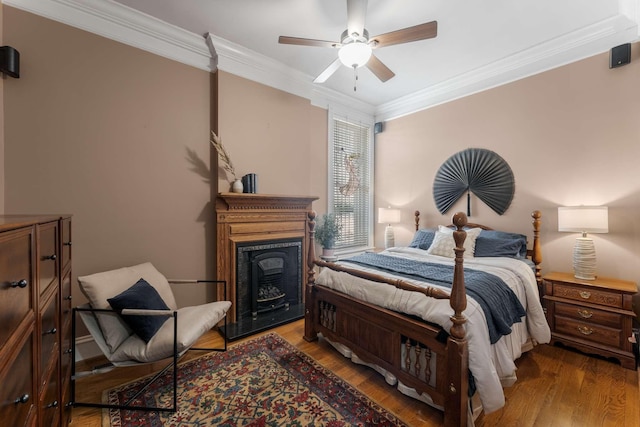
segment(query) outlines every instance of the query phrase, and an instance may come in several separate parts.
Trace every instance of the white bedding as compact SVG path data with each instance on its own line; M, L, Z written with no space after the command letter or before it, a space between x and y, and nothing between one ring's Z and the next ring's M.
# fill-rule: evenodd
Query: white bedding
M549 343L550 333L539 299L537 284L531 266L520 260L510 258L484 257L464 259L464 267L482 270L500 277L516 294L527 313L526 320L512 325L512 333L503 337L493 345L490 344L489 335L483 310L477 302L470 297L467 298L467 307L463 314L467 320L465 327L469 353L469 368L474 377L481 402L485 412L490 413L504 406L504 396L502 386L512 385L516 378L516 367L514 362L522 353L523 346L531 338L538 343ZM317 277L316 283L345 293L364 301L399 312L415 315L441 326L449 332L451 325L450 317L453 313L448 300L438 300L417 292L405 291L389 285L370 281L324 268ZM427 254L425 250L404 247L386 249L383 254L439 263L454 266L454 259ZM393 273L384 273L355 264L349 264L343 261L339 263L362 269L372 271L385 276L393 277ZM418 286L441 287L422 281L410 280L402 278Z

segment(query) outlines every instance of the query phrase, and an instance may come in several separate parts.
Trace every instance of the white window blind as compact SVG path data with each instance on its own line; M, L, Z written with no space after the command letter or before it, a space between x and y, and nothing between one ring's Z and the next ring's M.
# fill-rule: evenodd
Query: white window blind
M331 155L330 188L329 187L331 208L341 229L336 244L337 250L344 249L370 246L372 231L372 170L373 166L372 145L372 129L370 125L334 117L332 122L333 126L333 143Z

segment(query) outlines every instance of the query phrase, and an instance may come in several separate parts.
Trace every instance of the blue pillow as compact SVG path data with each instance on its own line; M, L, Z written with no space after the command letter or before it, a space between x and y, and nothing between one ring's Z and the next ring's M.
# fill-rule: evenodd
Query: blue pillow
M120 294L112 298L107 299L112 308L117 311L125 309L140 309L169 310L169 308L163 300L155 288L142 278L132 286ZM143 340L148 343L162 326L166 320L166 316L121 315L122 318L133 331Z
M521 234L492 230L482 230L476 241L474 257L501 257L526 258L527 250L527 237Z
M417 230L412 241L409 245L409 247L422 249L427 250L431 245L433 241L435 234L436 229L421 229Z

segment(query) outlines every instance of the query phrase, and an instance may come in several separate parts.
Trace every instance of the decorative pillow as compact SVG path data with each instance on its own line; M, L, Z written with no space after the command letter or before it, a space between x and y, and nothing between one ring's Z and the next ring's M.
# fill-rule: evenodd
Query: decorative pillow
M178 308L170 286L167 280L150 262L79 277L78 280L81 290L88 300L92 308L99 309L112 309L107 299L122 293L140 278L144 277L146 281L156 289L163 300L172 311ZM96 313L97 320L109 350L113 352L134 333L117 313Z
M475 257L501 257L526 258L527 250L527 239L525 235L514 233L492 230L482 230L476 241Z
M416 231L412 241L409 245L409 247L423 249L427 250L431 245L433 241L436 231L435 229L421 229Z
M119 311L126 309L168 310L169 308L154 287L153 287L141 277L133 286L116 296L107 300L114 310ZM151 339L167 320L167 316L146 315L120 315L127 324L141 339L147 343Z
M451 258L455 258L455 242L453 236L453 229L443 226L439 226L434 238L433 242L427 251L427 254L443 256ZM481 230L480 228L466 229L467 236L462 247L465 247L464 258L473 258L475 249L475 242Z

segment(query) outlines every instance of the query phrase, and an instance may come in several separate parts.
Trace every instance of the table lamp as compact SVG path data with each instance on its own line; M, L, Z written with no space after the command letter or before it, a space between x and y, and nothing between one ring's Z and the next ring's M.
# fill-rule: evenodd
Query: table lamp
M596 256L594 242L586 233L608 233L608 207L604 206L574 206L570 207L558 207L558 232L579 232L583 234L577 238L574 248L573 257L574 276L579 279L588 280L594 280L596 277Z
M386 223L387 225L385 229L385 249L395 246L394 236L394 232L391 224L395 223L399 223L401 218L401 213L399 209L383 208L378 208L378 223Z

